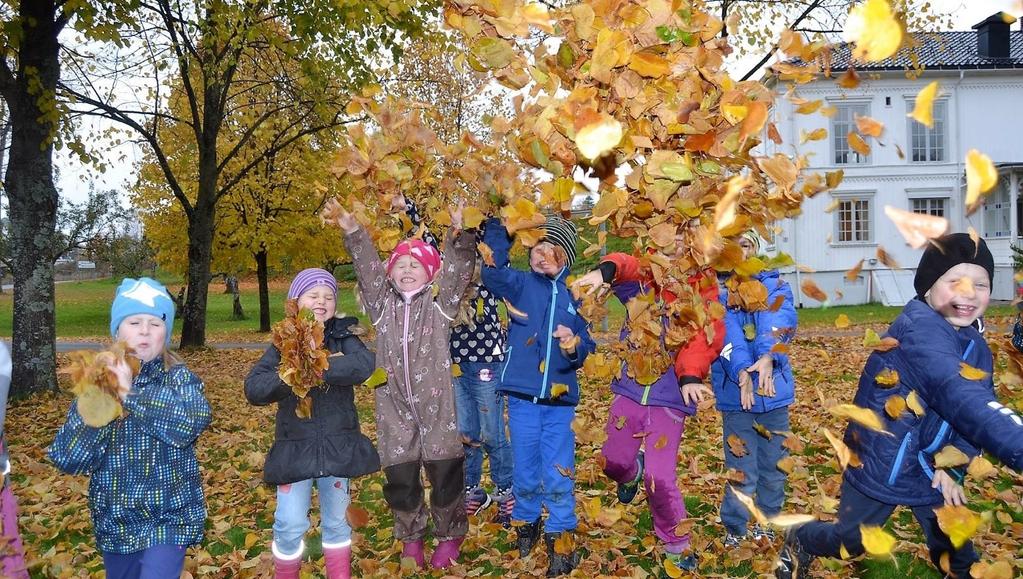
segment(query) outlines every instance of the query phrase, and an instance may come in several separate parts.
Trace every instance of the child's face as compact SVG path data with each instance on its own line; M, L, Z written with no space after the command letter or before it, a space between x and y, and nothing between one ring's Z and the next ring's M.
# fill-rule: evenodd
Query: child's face
M304 308L312 311L317 321L323 323L335 316L336 310L336 297L334 293L328 286L318 285L308 290L299 296L298 301L299 309Z
M950 269L938 279L924 297L929 305L946 319L952 325L960 328L969 326L984 313L990 301L990 281L987 271L982 267L975 264L961 263Z
M749 239L745 237L741 237L738 243L743 253L743 258L747 260L756 255L756 248L754 243Z
M421 263L410 255L402 255L396 260L389 273L390 278L398 289L403 292L413 292L418 290L425 286L430 280L428 273Z
M530 251L530 266L533 271L539 273L552 277L557 275L565 265L564 261L561 257L557 247L549 242L543 241L532 247Z
M162 355L165 347L167 327L165 321L155 316L148 314L136 314L124 318L119 325L115 338L124 341L137 358L146 363Z

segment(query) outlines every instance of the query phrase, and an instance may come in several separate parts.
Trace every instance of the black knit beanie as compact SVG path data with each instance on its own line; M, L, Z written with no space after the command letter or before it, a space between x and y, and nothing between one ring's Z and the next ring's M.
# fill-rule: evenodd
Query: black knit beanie
M575 226L569 221L554 215L548 215L546 223L540 226L545 233L544 240L554 245L561 248L566 252L568 260L567 267L571 268L576 258L577 231Z
M952 268L959 264L968 263L981 266L988 272L989 281L993 280L994 268L993 257L984 240L979 237L977 244L967 233L953 233L934 239L932 244L928 246L920 260L914 279L914 286L918 297L922 298L930 289L939 278Z

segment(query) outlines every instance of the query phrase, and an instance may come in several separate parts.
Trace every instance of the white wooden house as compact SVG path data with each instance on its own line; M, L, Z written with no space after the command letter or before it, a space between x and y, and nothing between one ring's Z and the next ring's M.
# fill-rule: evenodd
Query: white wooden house
M794 269L785 274L797 295L797 302L807 307L821 305L797 289L807 274L828 294L833 305L879 301L900 306L913 297L912 278L922 251L910 248L884 213L885 205L949 218L951 231L965 231L971 226L986 239L997 263L992 298L1005 300L1013 298L1011 246L1019 242L1022 217L1019 195L1023 182L1023 31L1006 23L998 14L965 31L915 35L920 44L915 52L924 68L921 75L908 74L911 62L905 49L887 61L855 65L862 82L852 90L841 89L832 77L797 86L796 96L809 100L822 99L837 110L833 116L795 114L795 104L779 95L772 116L785 144L768 146L767 152L792 152L794 142L800 154L809 154L811 169L821 171L844 170L844 180L838 188L805 201L800 217L779 222L780 229L768 247L791 255L797 263L816 271L808 274ZM982 208L969 217L965 216L965 152L975 148L988 155L997 165L1002 178ZM880 140L867 139L873 148L866 158L850 149L846 134L855 129L854 115L868 116L884 123L886 129ZM934 105L934 125L931 130L907 117L919 90L932 81L939 82L939 96ZM833 54L834 77L846 70L850 58L848 46L838 47ZM905 269L892 271L877 261L877 247L883 247ZM798 145L801 133L826 127L829 138ZM847 281L843 274L863 258L866 262L856 282ZM773 85L781 96L791 88L784 81Z

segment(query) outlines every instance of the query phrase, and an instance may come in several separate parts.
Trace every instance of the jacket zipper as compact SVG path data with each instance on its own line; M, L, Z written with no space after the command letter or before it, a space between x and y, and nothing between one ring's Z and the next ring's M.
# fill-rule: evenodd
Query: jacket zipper
M505 359L504 364L502 369L501 380L502 384L505 380L505 375L508 368L510 364L510 360L513 347L509 346L506 354L505 355Z
M553 338L553 326L556 302L556 298L558 294L556 279L551 281L552 289L552 294L548 324L547 340L547 344L542 381L542 386L539 398L545 398L548 384L549 368Z
M409 356L408 343L409 333L408 328L409 324L410 302L403 300L404 310L404 320L402 346L403 348L403 367L405 380L406 392L413 419L421 430L422 425L414 403L409 370Z

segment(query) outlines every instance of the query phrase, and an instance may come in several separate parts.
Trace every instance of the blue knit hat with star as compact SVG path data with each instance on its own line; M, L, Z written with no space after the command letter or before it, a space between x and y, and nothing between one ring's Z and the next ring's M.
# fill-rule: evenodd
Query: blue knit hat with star
M148 314L164 320L166 324L166 343L170 345L175 311L174 303L165 287L157 281L147 277L137 279L125 278L118 288L111 309L111 321L110 328L112 336L116 336L120 324L127 317L138 314Z

